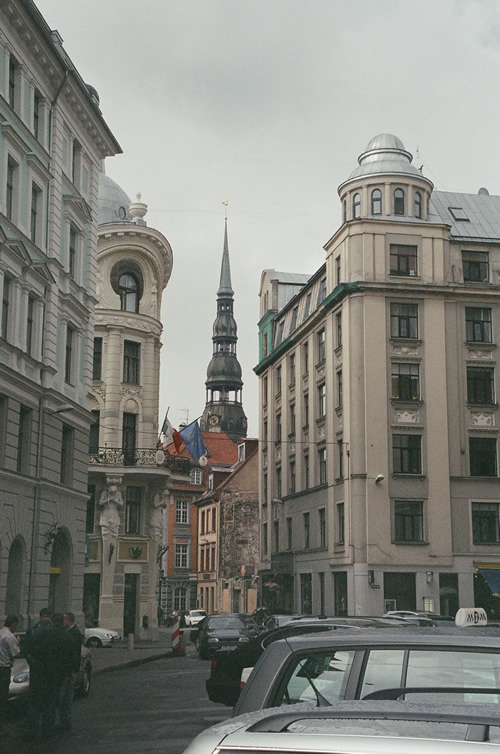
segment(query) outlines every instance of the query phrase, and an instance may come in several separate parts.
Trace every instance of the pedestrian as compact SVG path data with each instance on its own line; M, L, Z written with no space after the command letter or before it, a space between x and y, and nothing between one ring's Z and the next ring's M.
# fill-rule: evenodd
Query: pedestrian
M72 726L72 712L74 692L74 683L75 675L80 669L82 640L82 635L78 627L75 622L75 615L71 612L66 612L63 616L63 627L72 640L73 646L73 663L71 672L66 675L62 683L59 698L59 730L70 730Z
M20 655L19 638L14 635L19 620L17 616L12 614L7 616L4 622L4 626L0 631L0 737L4 737L9 689L14 658Z
M48 628L51 624L51 613L48 607L45 607L40 610L39 619L36 623L28 627L23 645L23 650L29 664L31 661L30 645L36 633L42 628Z
M74 663L74 644L70 636L63 628L63 614L56 613L52 615L51 626L47 627L42 627L36 631L31 642L30 693L26 739L35 740L39 737L39 724L41 720L41 735L43 739L52 735L55 729L56 710L63 681L72 671Z

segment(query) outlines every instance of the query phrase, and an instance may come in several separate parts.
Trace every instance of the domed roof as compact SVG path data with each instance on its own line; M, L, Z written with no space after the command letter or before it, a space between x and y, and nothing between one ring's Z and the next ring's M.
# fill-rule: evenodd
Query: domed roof
M236 382L241 384L242 371L239 362L236 357L223 352L214 354L207 368L207 385L213 383L232 384Z
M99 225L110 223L129 223L133 222L129 209L131 202L129 198L120 186L103 172L101 171L99 181L98 220Z
M413 157L405 148L403 142L397 137L391 134L384 133L378 135L371 139L365 150L358 158L359 166L349 175L349 180L366 175L379 174L400 174L423 177L420 172L411 162Z

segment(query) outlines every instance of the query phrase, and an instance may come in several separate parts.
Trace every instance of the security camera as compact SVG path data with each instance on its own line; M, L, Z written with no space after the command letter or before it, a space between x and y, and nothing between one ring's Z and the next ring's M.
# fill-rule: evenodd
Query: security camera
M384 475L380 474L378 474L375 479L375 483L377 484L385 479Z

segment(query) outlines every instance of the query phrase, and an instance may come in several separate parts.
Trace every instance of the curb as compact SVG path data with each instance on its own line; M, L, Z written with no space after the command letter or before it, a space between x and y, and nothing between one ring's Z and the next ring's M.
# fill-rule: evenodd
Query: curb
M161 654L139 658L127 661L119 662L113 665L106 667L92 670L92 675L98 675L102 673L111 672L122 668L139 666L156 660L174 657L171 651Z

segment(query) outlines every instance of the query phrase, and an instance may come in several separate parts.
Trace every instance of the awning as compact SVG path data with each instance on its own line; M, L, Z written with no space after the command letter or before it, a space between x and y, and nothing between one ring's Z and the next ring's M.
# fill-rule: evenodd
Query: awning
M500 568L479 568L478 570L481 574L487 583L492 592L493 596L500 598Z

